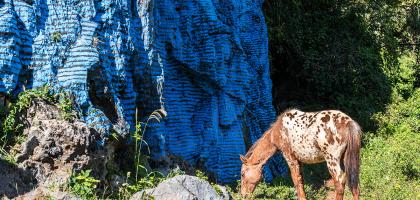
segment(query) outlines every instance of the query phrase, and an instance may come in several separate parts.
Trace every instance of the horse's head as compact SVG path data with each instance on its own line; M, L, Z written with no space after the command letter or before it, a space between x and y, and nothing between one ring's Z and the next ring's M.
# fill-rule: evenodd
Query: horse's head
M241 195L244 197L251 194L255 189L257 184L258 184L262 177L262 168L263 164L257 163L259 164L249 164L248 159L241 155L240 158L243 163L242 165L241 172Z

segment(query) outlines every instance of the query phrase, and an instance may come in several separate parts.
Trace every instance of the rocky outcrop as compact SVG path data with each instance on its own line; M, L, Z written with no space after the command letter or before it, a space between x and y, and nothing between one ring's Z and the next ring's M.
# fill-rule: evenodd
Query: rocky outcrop
M208 182L193 176L184 175L180 175L173 178L166 180L161 183L155 188L139 192L133 195L129 200L136 200L147 199L147 197L151 197L156 200L213 200L228 200L230 199L229 195L226 191L224 195L220 196L212 186Z
M95 176L103 180L106 174L106 167L107 155L105 149L98 149L96 143L100 136L95 130L91 129L84 123L78 120L70 121L62 119L59 109L55 106L40 100L36 100L33 104L26 112L24 119L25 127L23 135L25 141L12 149L16 151L17 165L0 166L0 171L9 172L4 174L0 173L0 197L4 195L10 198L25 194L21 199L36 199L49 196L58 199L66 199L70 198L67 193L58 191L59 188L66 185L70 177L73 172L79 172L83 169L92 169ZM34 192L26 193L35 188ZM9 181L3 183L4 178Z
M20 168L31 170L38 182L50 184L49 182L65 183L70 175L72 171L79 171L87 167L95 172L97 177L105 177L105 171L106 157L105 150L98 149L96 143L99 137L98 133L91 129L84 123L78 120L70 121L62 119L60 111L56 106L47 104L43 101L36 101L27 111L26 119L28 128L23 133L27 138L25 142L20 145L20 150L17 156L17 161Z
M193 165L200 165L216 176L219 182L229 182L239 179L240 164L239 155L245 153L247 140L249 144L259 137L274 119L274 111L271 99L271 82L269 77L267 33L261 8L263 1L241 0L212 1L208 0L194 1L172 0L102 0L98 1L56 0L0 0L0 93L15 94L26 88L37 87L49 84L57 90L63 89L73 94L82 114L81 119L89 126L101 134L98 144L103 144L112 129L124 136L133 128L137 109L141 120L156 109L166 109L168 118L160 124L150 123L146 136L153 158L157 160L165 159L169 155L181 156ZM266 172L266 178L270 179L273 173L281 173L284 168L281 163L272 161Z

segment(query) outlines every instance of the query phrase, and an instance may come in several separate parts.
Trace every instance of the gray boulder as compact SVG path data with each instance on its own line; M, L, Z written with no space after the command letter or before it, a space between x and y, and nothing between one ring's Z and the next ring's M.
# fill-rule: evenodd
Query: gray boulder
M135 194L129 200L151 199L160 200L222 200L227 198L219 196L214 188L206 181L196 177L187 175L180 175L164 181L155 188L142 191Z

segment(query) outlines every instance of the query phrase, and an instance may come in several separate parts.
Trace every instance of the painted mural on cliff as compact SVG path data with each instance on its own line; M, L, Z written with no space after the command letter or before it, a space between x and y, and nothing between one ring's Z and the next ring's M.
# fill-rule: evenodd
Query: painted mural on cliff
M124 135L133 127L136 108L141 116L146 116L156 109L163 108L169 114L163 122L150 124L146 136L154 159L161 159L171 155L181 156L193 165L200 165L216 175L219 182L230 182L240 178L240 165L239 154L245 153L247 141L254 142L268 127L275 117L271 96L271 81L269 77L268 49L266 28L261 8L263 1L239 0L216 1L206 0L193 1L175 0L104 0L100 1L82 0L0 0L0 93L13 95L25 88L39 87L48 84L59 90L63 89L73 94L85 121L102 134L105 142L111 130ZM271 160L265 171L265 176L268 180L275 174L284 173L284 166L279 158Z

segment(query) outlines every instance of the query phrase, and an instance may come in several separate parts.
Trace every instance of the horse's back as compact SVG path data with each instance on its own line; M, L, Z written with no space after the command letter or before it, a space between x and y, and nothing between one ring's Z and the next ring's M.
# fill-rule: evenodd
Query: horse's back
M297 159L305 163L316 163L323 162L327 153L334 157L339 156L344 152L346 146L345 139L347 137L345 134L346 125L351 119L344 113L338 110L328 110L316 112L303 112L296 109L292 109L282 114L282 121L283 125L287 130L287 135L293 152Z
M313 131L309 131L309 118L308 113L303 112L298 110L292 109L282 115L282 123L286 130L286 137L289 141L290 147L295 157L300 161L306 163L318 163L323 161L323 155L321 151L320 151L315 144L317 140L316 135Z

